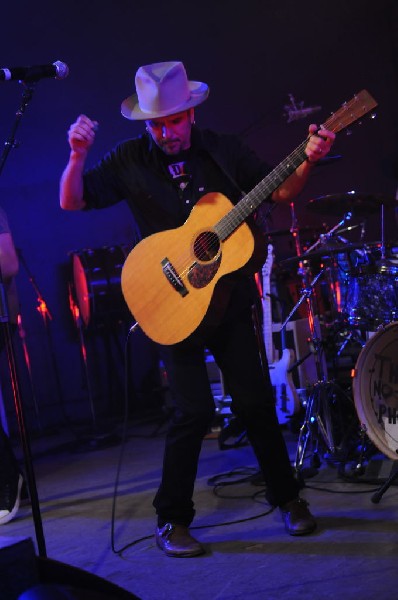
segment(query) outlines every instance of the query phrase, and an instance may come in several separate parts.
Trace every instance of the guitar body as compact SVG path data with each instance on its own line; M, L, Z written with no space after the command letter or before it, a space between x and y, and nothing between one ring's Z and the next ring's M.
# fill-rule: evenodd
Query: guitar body
M180 342L194 332L203 321L209 308L216 285L223 276L244 267L253 255L255 244L253 234L245 221L225 240L221 241L214 232L214 224L231 211L233 205L228 198L219 193L209 193L202 197L195 206L186 222L181 227L154 234L143 239L129 254L122 269L121 278L122 292L129 308L140 327L150 338L161 344L172 344Z
M278 420L281 425L288 423L291 419L293 415L298 413L300 408L300 402L294 384L292 377L289 371L295 359L295 352L291 349L285 348L282 352L280 360L269 365L269 369L271 381L274 393L276 409Z

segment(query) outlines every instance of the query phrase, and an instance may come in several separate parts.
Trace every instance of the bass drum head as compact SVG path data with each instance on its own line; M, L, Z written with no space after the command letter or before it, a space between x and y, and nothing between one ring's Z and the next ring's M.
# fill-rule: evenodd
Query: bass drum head
M366 343L359 355L356 363L353 384L354 401L358 417L368 436L378 449L388 457L394 460L398 460L398 322L392 322L375 333Z

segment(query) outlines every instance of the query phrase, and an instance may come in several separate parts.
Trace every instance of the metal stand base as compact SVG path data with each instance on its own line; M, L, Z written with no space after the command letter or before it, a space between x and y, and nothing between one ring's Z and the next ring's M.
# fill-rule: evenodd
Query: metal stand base
M385 482L379 489L379 490L375 492L371 498L372 503L379 503L381 499L384 494L395 481L398 477L398 463L394 470Z
M335 383L330 381L316 383L307 401L305 416L303 423L300 429L295 461L295 467L296 475L300 478L307 450L311 450L311 467L318 469L321 463L321 457L326 456L328 460L334 463L340 463L349 460L353 426L347 427L347 411L353 411L353 404L351 398Z

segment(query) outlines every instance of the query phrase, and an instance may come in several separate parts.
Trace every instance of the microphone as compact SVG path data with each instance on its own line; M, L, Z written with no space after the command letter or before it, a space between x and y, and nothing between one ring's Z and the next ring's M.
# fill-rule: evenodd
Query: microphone
M57 61L52 64L34 66L20 67L0 68L0 81L9 81L16 80L28 82L34 82L44 78L65 79L69 73L69 69L67 65L61 61Z

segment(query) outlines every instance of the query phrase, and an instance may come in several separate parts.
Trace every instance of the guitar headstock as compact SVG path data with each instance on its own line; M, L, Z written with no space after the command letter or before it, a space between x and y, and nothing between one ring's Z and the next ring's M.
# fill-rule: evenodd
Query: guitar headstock
M262 270L262 274L263 278L270 278L274 259L273 245L270 243L267 248L267 257L263 265Z
M327 129L336 133L344 129L375 108L378 104L375 99L371 96L367 90L362 90L350 100L342 105L340 109L331 115L323 125L323 128Z

